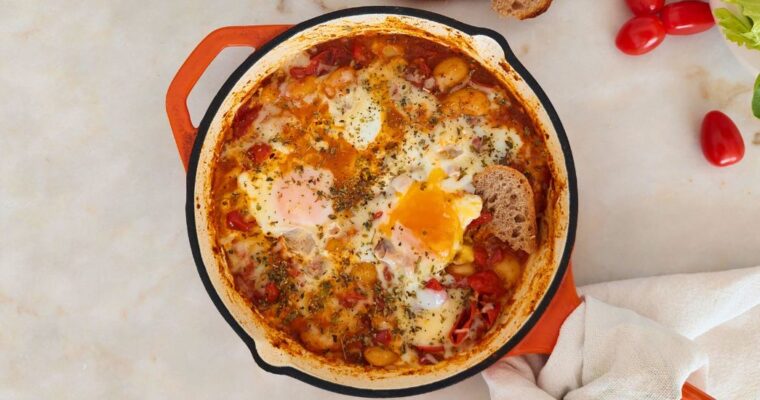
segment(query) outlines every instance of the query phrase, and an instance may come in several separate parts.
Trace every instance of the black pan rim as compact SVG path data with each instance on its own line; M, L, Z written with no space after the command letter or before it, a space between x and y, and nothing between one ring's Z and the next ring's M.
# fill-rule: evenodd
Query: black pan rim
M441 389L459 382L482 371L500 359L519 343L534 327L554 297L567 270L576 232L578 207L577 178L569 142L556 110L539 84L519 61L506 40L501 34L490 29L473 26L433 12L413 8L390 6L368 6L345 9L321 15L293 26L251 54L230 76L212 100L199 126L190 157L186 181L186 203L185 207L188 235L193 258L201 280L209 296L219 312L250 350L257 365L267 372L289 376L322 389L342 394L374 398L396 397L416 395ZM303 30L334 19L365 14L390 14L417 17L446 25L472 36L483 35L494 39L504 51L506 60L533 91L546 111L557 135L565 160L569 193L569 212L568 231L564 250L556 273L544 296L532 314L519 330L500 348L481 362L452 376L433 382L413 387L394 389L367 389L338 384L315 377L290 366L273 366L262 359L257 352L255 342L236 321L219 296L209 278L202 258L195 224L195 182L200 152L210 125L226 97L246 71L265 54L284 41Z

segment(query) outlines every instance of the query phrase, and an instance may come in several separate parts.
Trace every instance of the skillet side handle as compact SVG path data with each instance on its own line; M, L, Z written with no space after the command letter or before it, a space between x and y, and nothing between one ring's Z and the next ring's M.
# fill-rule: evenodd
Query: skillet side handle
M572 312L576 308L582 303L577 293L573 278L572 269L572 265L569 265L565 274L555 295L550 302L548 307L540 318L538 322L522 341L513 349L506 356L513 356L532 353L545 354L550 354L554 347L558 338L560 329L564 321Z
M716 400L715 398L707 394L696 387L687 382L685 382L682 391L682 400Z
M207 35L190 54L178 71L169 86L166 96L166 109L169 121L182 162L187 172L190 154L197 132L197 127L193 126L187 106L187 99L194 86L210 64L224 48L236 46L250 47L257 49L290 27L292 25L263 25L259 26L233 26L220 28Z

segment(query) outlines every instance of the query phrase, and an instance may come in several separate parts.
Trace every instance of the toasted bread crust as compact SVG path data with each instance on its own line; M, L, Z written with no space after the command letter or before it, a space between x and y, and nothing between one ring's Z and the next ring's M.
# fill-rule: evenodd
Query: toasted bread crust
M514 250L522 250L529 254L533 253L537 246L537 226L533 192L530 183L522 173L510 167L499 165L487 166L483 171L474 176L473 183L477 194L481 196L484 203L483 207L493 214L493 219L481 227L481 229L506 243Z
M535 17L545 12L550 6L553 0L527 0L531 5L520 11L516 11L511 7L515 0L492 0L492 8L497 12L503 16L512 16L518 19L522 20Z

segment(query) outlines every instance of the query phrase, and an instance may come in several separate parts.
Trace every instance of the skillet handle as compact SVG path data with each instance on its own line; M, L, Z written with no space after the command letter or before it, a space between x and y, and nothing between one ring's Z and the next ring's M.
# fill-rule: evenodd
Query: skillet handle
M233 26L220 28L207 35L196 47L188 57L180 68L169 86L166 96L166 110L178 150L185 169L187 170L191 151L197 132L197 127L192 124L187 105L187 98L194 86L210 64L224 48L236 46L252 47L255 49L260 47L293 25L262 25L260 26Z
M513 356L532 353L545 354L550 354L554 347L558 338L560 329L564 321L572 312L576 308L582 303L577 293L573 278L572 269L572 264L569 264L565 274L555 295L550 302L547 308L540 318L538 322L520 343L507 354L507 356Z
M550 355L558 339L560 328L564 321L581 302L574 283L572 271L572 264L570 264L556 294L534 328L528 334L507 356L513 356L533 353ZM716 400L686 381L682 389L682 400Z

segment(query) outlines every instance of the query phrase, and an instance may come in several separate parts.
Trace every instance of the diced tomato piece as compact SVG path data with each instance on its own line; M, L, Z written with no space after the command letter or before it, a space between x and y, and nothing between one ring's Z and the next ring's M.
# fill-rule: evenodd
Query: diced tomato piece
M373 219L376 220L382 217L383 213L382 211L376 211L372 216Z
M312 59L308 65L304 67L292 67L289 72L292 77L298 79L302 79L307 76L315 75L317 71L318 63L319 65L319 60Z
M488 253L488 259L487 264L488 266L492 266L498 263L504 259L504 253L501 247L492 247Z
M267 302L271 303L275 302L279 298L280 292L279 290L274 282L268 282L265 287L265 298Z
M346 47L337 43L336 45L328 48L311 57L309 64L303 67L292 67L289 72L293 78L301 79L307 76L316 75L320 74L319 65L322 64L332 66L341 66L348 65L352 59L352 55Z
M297 267L294 266L290 266L286 268L286 272L287 272L289 276L294 277L298 277L301 273Z
M416 69L424 78L429 78L432 73L432 71L425 60L425 59L420 57L420 58L413 59L412 64Z
M484 270L476 273L468 277L467 281L470 287L476 292L480 294L489 295L499 294L503 290L503 286L499 277L493 270Z
M438 358L436 357L431 353L423 353L421 357L419 359L419 364L422 365L433 365L439 362Z
M382 329L384 330L379 330L374 334L374 338L375 342L388 346L392 340L392 336L390 330L386 329Z
M442 354L444 351L444 346L442 345L415 345L414 347L419 351L424 353L437 354Z
M352 56L354 60L359 64L364 65L368 64L371 60L372 55L368 48L365 45L358 41L354 41L352 48Z
M462 312L453 326L449 334L450 341L456 346L462 344L468 337L472 323L477 312L476 303L475 301L471 301L469 307L462 311Z
M480 151L483 145L483 138L479 136L477 136L472 139L471 144L472 148L477 152Z
M481 313L484 317L486 323L486 327L489 328L495 323L500 311L500 305L497 303L486 303L481 309Z
M383 271L383 275L386 281L389 282L393 279L393 274L388 266L386 265Z
M239 211L235 210L228 213L226 217L227 226L231 229L242 231L248 231L257 225L255 222L248 222Z
M353 290L342 293L339 297L339 300L342 305L346 307L352 307L360 301L365 299L365 296Z
M257 143L250 147L247 151L247 155L253 162L257 164L261 164L269 158L272 153L272 147L265 143Z
M425 287L425 288L437 291L441 291L446 289L444 287L436 278L432 278L426 282Z
M474 261L477 266L483 267L487 266L488 260L488 253L483 245L475 244L473 247L473 251Z
M488 223L493 220L493 214L485 210L481 212L481 214L476 219L472 220L468 226L467 225L467 229L474 229L482 225L484 225Z
M251 106L250 104L246 103L239 108L235 114L231 126L232 136L236 139L242 137L248 130L252 124L257 118L262 106L258 104Z

